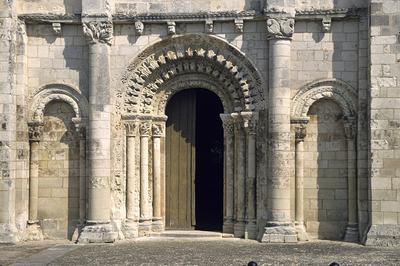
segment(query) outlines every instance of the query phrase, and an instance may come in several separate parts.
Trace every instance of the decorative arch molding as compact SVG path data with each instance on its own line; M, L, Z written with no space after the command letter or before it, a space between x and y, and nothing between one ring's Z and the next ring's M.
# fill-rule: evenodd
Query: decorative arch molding
M123 92L118 94L120 101L119 107L123 114L135 113L142 114L152 114L159 111L154 108L158 93L162 92L167 86L168 82L181 75L192 74L207 76L219 82L224 94L229 94L229 98L235 111L252 111L264 109L264 101L262 80L257 70L249 60L238 50L222 39L201 34L191 34L186 36L171 37L157 43L143 51L127 68L122 80L124 85Z
M29 121L42 123L45 109L48 104L53 101L61 101L66 103L70 105L74 111L75 115L74 120L75 123L85 123L87 117L88 109L88 104L86 98L70 86L63 84L50 84L43 87L33 96L30 107L29 112Z
M346 83L342 81L335 79L325 79L313 82L301 88L297 94L293 97L292 101L292 105L291 116L292 120L300 119L304 119L308 117L307 114L312 104L321 99L331 99L335 101L342 108L344 116L348 118L352 118L356 117L357 111L357 91L353 87Z
M187 73L189 74L180 75L169 81L165 83L164 89L161 89L157 91L154 101L154 113L157 115L163 115L165 112L166 106L170 98L175 94L180 91L187 89L192 89L201 88L209 90L216 94L220 99L224 109L224 113L230 113L234 112L233 100L228 92L220 89L223 85L220 81L214 78L210 77L205 74L199 74Z

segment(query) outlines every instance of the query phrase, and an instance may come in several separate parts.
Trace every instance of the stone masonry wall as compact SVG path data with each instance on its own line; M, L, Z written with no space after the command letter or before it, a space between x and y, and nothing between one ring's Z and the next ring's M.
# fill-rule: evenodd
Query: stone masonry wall
M45 111L43 135L39 148L38 159L39 164L38 219L42 220L41 227L46 238L52 238L71 239L75 226L79 221L79 142L72 119L75 113L69 105L55 101L49 104Z
M370 69L371 80L370 105L370 177L370 203L369 201L371 227L368 233L367 244L392 245L400 245L400 88L399 84L400 74L400 50L399 35L400 1L372 0L370 9L371 13L370 42L371 46L370 55L371 64Z
M347 176L347 146L344 131L342 110L335 102L328 100L320 100L313 105L308 113L310 120L307 126L307 133L304 143L304 207L305 223L308 234L314 238L322 239L341 240L343 237L345 228L347 224L348 212L347 199L348 199Z
M80 91L87 97L88 89L88 58L87 43L83 35L82 28L80 25L62 25L62 35L58 36L52 29L51 25L47 24L40 24L38 25L30 25L27 27L28 43L28 48L27 52L28 60L28 87L29 91L28 95L31 96L44 85L55 83L60 83L67 84Z

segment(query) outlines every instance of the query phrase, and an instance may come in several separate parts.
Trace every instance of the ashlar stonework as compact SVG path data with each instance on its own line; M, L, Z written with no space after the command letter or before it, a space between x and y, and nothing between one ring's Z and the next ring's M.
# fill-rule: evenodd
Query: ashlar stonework
M319 239L341 240L372 245L400 245L400 142L399 33L400 3L393 0L318 0L312 1L248 0L138 1L133 0L15 1L0 0L0 243L14 243L19 241L67 238L82 243L109 242L161 234L167 229L218 230L226 237L246 238L266 242L286 243ZM208 119L219 122L218 126L201 127L202 118L218 107L201 100L204 89L221 104L221 112ZM175 110L181 110L176 118L168 117L167 109L182 91L190 92ZM206 131L216 138L207 156L202 153L200 137ZM168 180L179 180L181 192L173 187ZM200 185L205 175L213 175L208 184ZM209 156L213 158L205 166L199 161ZM181 139L173 141L172 132ZM179 177L171 178L172 173L179 173ZM204 204L207 211L199 211Z

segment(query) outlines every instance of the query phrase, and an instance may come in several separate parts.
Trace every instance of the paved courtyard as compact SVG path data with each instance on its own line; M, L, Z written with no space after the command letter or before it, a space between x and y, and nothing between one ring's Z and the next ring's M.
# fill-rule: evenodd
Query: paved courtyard
M251 260L255 261L260 265L328 265L335 260L341 265L400 265L400 248L366 247L361 245L338 242L320 241L296 244L261 244L255 241L226 239L217 239L197 240L170 238L154 238L129 242L120 242L113 244L101 244L79 245L63 242L56 242L48 241L41 243L32 242L15 245L0 245L0 265L9 265L13 263L15 265L246 265Z

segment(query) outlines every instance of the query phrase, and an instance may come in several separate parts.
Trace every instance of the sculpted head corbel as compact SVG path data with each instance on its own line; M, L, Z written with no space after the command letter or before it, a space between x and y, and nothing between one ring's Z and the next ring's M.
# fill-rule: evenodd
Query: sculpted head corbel
M135 24L135 30L137 35L142 35L144 31L144 24L140 21L136 21Z

